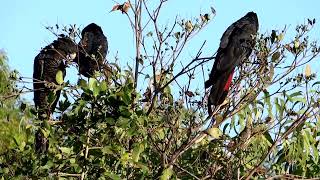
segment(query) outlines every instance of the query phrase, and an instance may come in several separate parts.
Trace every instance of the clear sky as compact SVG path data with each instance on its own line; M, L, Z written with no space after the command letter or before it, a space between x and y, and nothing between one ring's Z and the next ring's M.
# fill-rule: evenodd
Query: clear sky
M54 35L44 28L47 26L75 24L83 28L88 24L94 22L101 26L109 42L109 58L114 57L118 52L120 59L121 65L125 66L126 64L133 65L134 53L134 45L133 36L127 18L119 12L108 13L116 2L112 0L92 0L88 1L80 0L57 0L53 1L35 0L1 0L0 21L1 25L0 32L0 48L6 51L9 58L9 64L12 69L16 69L25 77L32 77L33 65L33 60L41 48L50 43L55 39ZM213 54L216 50L219 44L219 40L222 34L229 25L244 15L249 11L254 11L258 14L260 26L260 33L269 32L273 29L280 29L287 25L291 27L289 31L293 32L296 24L304 22L308 18L316 18L320 24L319 11L320 1L316 0L213 0L169 0L163 8L161 21L163 25L172 23L176 14L187 19L209 11L211 6L215 8L217 12L215 19L196 37L190 43L190 44L184 52L184 57L190 57L196 53L195 51L205 39L208 45L205 48L207 54ZM316 24L313 39L319 39L320 29L318 24ZM149 4L160 0L149 0ZM27 98L32 98L32 94L29 94ZM199 82L202 86L204 82Z

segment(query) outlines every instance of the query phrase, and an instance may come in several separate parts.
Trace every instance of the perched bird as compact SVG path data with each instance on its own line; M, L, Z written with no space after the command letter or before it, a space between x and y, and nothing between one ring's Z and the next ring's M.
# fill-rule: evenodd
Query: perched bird
M73 60L78 64L79 68L79 73L85 76L86 77L91 77L93 76L95 71L99 71L101 69L108 50L108 43L107 39L104 35L102 30L100 26L96 25L95 23L91 23L82 30L81 34L82 38L78 45L79 49L79 53L78 56Z
M255 12L249 12L243 17L229 26L222 36L219 49L218 49L217 53L213 67L209 76L209 80L205 81L205 88L211 88L208 100L208 109L210 116L212 112L211 106L213 105L216 107L222 103L225 99L228 93L232 80L234 72L236 66L238 66L241 62L249 57L254 47L255 43L255 39L258 29L258 18Z
M56 90L55 84L57 86L56 76L59 70L62 72L64 77L66 72L65 68L65 64L63 60L74 59L76 55L77 50L77 46L70 38L60 35L57 40L42 49L40 53L35 57L34 62L33 80L34 96L34 100L35 106L38 112L38 119L43 120L50 117L50 116L54 111L60 96L61 90ZM39 130L36 134L36 150L39 152L44 152L48 147L48 143ZM53 93L53 100L49 100L49 94Z

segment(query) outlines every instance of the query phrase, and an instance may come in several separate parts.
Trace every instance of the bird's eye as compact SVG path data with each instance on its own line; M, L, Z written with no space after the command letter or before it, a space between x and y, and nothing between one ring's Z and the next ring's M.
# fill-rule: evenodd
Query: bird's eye
M72 54L67 55L67 59L70 60L71 60L75 59L76 55L76 53L72 53Z
M252 34L250 35L251 39L255 39L256 37L256 35Z

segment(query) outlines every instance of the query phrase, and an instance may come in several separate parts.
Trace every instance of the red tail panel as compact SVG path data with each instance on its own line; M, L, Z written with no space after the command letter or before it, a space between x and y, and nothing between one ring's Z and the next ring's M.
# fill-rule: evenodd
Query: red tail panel
M231 74L229 76L224 88L225 91L228 91L231 84L233 78L234 70L232 70Z

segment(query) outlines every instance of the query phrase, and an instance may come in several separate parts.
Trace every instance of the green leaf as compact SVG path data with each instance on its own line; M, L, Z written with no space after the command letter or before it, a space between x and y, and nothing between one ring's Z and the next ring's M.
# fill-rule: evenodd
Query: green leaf
M135 146L134 150L133 148L132 158L134 162L138 162L140 157L140 155L144 150L144 148L143 144L137 144L139 145Z
M284 110L284 107L281 106L279 102L280 100L280 103L282 99L276 98L275 100L275 104L278 115L280 119L282 119Z
M151 37L153 34L153 32L151 31L146 34L147 37Z
M111 117L108 117L104 120L110 125L114 125L115 123L115 119Z
M296 91L298 92L295 92L291 94L290 95L291 98L302 95L301 91Z
M104 174L113 180L121 180L121 179L118 175L111 173L107 172Z
M100 91L105 92L107 89L107 82L106 81L102 81L100 84Z
M174 32L174 35L176 39L180 39L180 35L181 33L180 32L176 32L175 34Z
M41 128L41 130L40 128L41 132L46 139L48 137L50 133L49 130L48 130Z
M223 134L221 130L218 128L209 128L211 129L207 130L208 134L210 134L213 138L217 139L218 138Z
M149 170L148 166L140 162L136 162L135 166L136 164L136 168L137 167L141 169L144 173L148 173L149 171Z
M315 82L312 86L312 87L316 85L319 85L320 83L320 81Z
M96 86L97 80L94 78L89 78L89 89L92 90L93 90L94 86Z
M86 88L88 86L87 82L83 79L79 79L77 85L81 87L82 88Z
M270 144L273 144L274 143L272 138L268 131L267 131L264 133L264 137L268 140Z
M24 142L20 143L19 148L20 151L23 151L26 145L26 142L22 141Z
M130 117L131 116L131 112L129 111L128 106L120 106L119 109L120 112L123 117Z
M305 75L306 77L310 77L312 75L311 70L310 64L307 64L305 70Z
M296 49L299 48L300 45L299 40L295 40L294 42L294 46Z
M89 89L93 92L93 96L96 97L100 92L100 88L99 88L97 80L94 78L89 78Z
M304 151L303 155L308 156L309 156L310 152L310 140L307 134L307 131L305 130L303 130L301 134L303 138L303 150L304 148L303 153Z
M61 70L57 70L59 71L56 73L56 81L59 85L63 84L64 80L63 76L63 72Z
M276 62L280 57L281 53L277 51L278 52L275 52L272 56L271 60L274 62Z
M312 153L314 158L313 158L315 163L317 164L319 160L319 151L314 144L311 145L312 151Z
M110 146L105 146L105 148L104 146L102 150L101 150L103 154L107 154L111 155L114 154L112 150L112 147Z
M172 177L173 171L172 166L169 167L163 171L161 176L160 179L161 180L166 180L170 179L171 175Z
M74 158L70 158L69 161L71 164L75 164L76 163L76 159Z
M56 96L55 92L51 91L50 91L47 98L47 102L50 104L54 102L56 100Z
M20 110L23 111L26 109L26 104L22 102L20 106Z
M128 93L124 93L122 96L123 102L127 105L131 104L131 94Z
M125 153L121 155L121 160L124 166L126 163L127 163L130 158L130 154L129 153Z
M270 93L266 90L262 91L264 92L264 99L265 105L266 103L268 107L267 108L268 112L268 116L271 117L273 117L272 109L273 107L271 104Z
M68 155L71 154L72 150L71 148L65 147L60 147L59 150L60 148L61 152Z
M285 34L281 33L277 36L277 40L280 41L282 41L284 37L284 35Z
M93 88L93 96L96 97L98 96L100 92L100 88L98 86L96 82L95 85Z
M124 128L128 126L129 124L129 119L128 118L120 117L119 118L117 122L116 121L116 126Z
M294 97L293 99L292 97L292 102L301 102L306 104L307 101L306 98L302 97Z
M239 113L239 117L240 131L242 131L245 127L245 120L244 122L245 117L243 116L244 115Z
M162 140L166 137L165 136L164 128L159 128L156 130L156 134L159 140Z

